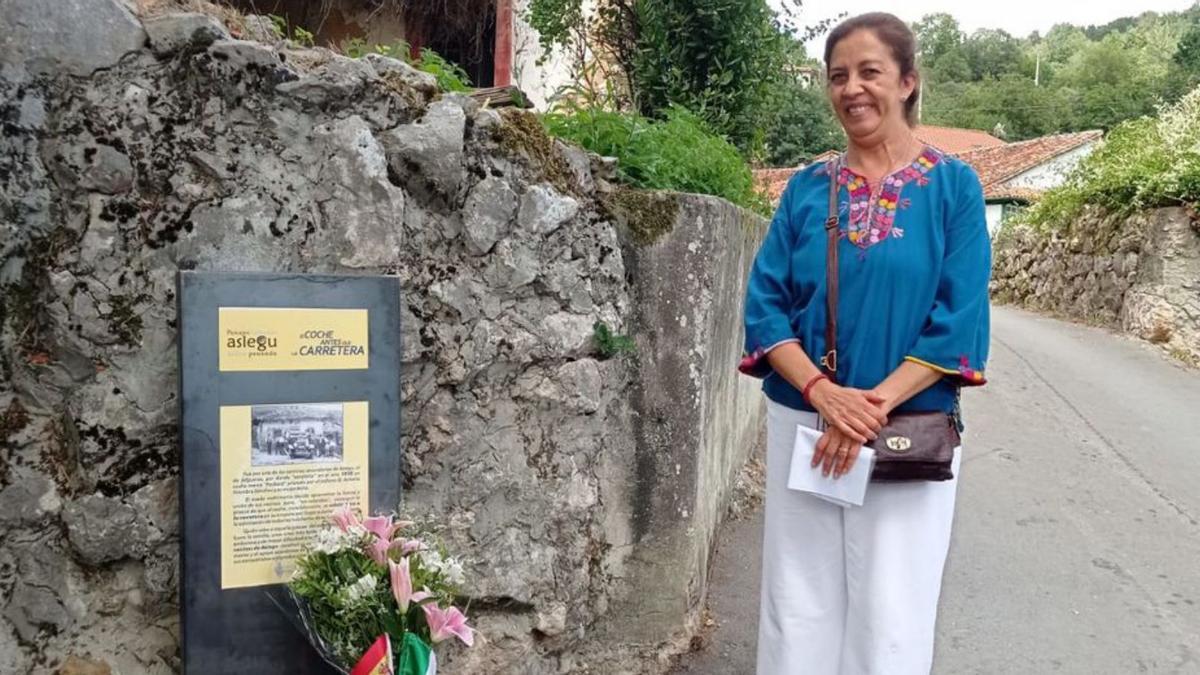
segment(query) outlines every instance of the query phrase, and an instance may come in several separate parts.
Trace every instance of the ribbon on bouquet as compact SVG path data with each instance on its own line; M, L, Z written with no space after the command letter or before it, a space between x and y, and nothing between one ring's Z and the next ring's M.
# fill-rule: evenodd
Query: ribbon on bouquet
M386 634L380 636L376 641L363 655L351 671L349 675L437 675L437 659L431 647L411 632L406 632L403 639L398 661L399 669L395 667L390 636Z

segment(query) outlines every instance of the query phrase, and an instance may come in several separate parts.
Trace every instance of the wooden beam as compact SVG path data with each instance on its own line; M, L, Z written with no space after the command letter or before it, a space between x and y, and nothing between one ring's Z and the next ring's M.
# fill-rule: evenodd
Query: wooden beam
M494 78L493 87L505 87L512 84L513 42L513 0L496 0L496 21L494 47Z

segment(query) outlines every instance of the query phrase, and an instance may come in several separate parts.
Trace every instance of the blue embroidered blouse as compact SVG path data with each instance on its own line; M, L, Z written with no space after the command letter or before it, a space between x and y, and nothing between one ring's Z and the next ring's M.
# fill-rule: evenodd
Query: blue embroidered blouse
M771 369L765 354L780 344L798 341L815 363L825 351L826 231L830 173L836 174L840 215L838 363L838 384L867 390L876 387L905 360L921 363L946 375L940 381L901 405L897 411L955 411L960 386L982 385L989 344L989 286L991 254L982 189L974 169L960 161L927 147L912 164L888 176L874 197L865 180L840 159L802 169L790 181L751 270L745 304L746 355L740 369L765 378L763 388L769 399L793 408L814 411L797 389Z

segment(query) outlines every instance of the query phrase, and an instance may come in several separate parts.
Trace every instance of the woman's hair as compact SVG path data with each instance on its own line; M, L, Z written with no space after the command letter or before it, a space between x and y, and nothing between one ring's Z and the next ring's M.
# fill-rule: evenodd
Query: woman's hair
M869 30L882 42L889 47L895 61L899 65L901 78L913 74L919 81L920 73L916 66L916 38L911 29L901 20L892 14L880 12L873 12L850 18L838 25L829 35L826 41L824 56L827 72L833 51L838 42L859 30ZM918 86L905 101L906 120L911 127L917 124L916 113L920 92Z

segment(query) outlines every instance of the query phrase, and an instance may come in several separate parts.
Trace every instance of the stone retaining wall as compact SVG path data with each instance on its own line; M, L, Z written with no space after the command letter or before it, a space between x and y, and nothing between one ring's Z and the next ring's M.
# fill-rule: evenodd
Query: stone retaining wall
M1183 361L1200 365L1200 231L1191 211L1180 207L1153 209L1125 218L1107 216L1090 209L1064 232L1048 234L1022 228L1004 232L996 244L992 291L995 300L1123 331L1163 346Z

